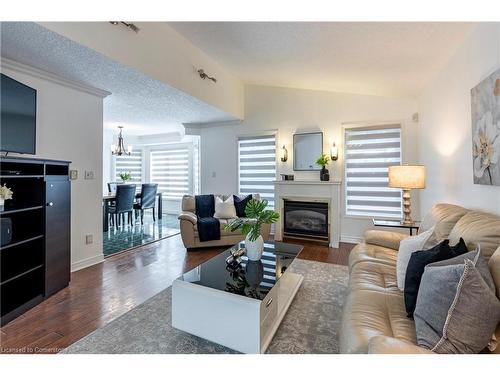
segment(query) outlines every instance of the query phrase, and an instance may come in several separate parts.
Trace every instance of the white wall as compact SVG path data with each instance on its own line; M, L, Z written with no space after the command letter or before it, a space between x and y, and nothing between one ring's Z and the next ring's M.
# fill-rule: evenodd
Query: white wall
M111 146L116 144L115 136L113 131L105 128L103 132L103 142L102 146L103 154L103 171L102 188L103 194L106 194L108 191L107 183L115 180L112 174L112 167Z
M230 73L189 41L164 22L134 22L141 29L137 34L119 25L114 26L107 22L40 22L41 25L72 40L97 51L108 57L201 100L226 112L238 118L243 118L243 84L241 80ZM206 80L201 80L196 71L200 68L204 69L206 73L214 76L218 79L216 84Z
M293 150L292 141L293 133L298 131L321 130L324 134L324 151L328 153L330 145L334 140L341 147L342 139L342 124L354 122L382 122L393 121L402 122L406 132L403 145L405 162L416 162L417 152L417 132L418 124L411 121L412 114L416 112L417 104L414 100L306 90L256 86L245 86L245 120L241 122L233 122L221 125L202 125L199 131L201 138L201 189L203 193L219 193L230 194L237 191L237 137L246 134L259 134L276 130L278 139L278 150L284 143L290 155L287 164L277 161L278 173L294 173L297 179L319 179L319 172L293 172ZM370 221L365 219L347 218L343 216L341 224L341 234L344 240L360 240L365 230L371 227ZM342 148L340 147L339 159L330 170L331 179L342 179ZM415 196L415 208L418 204L418 196ZM418 209L414 216L418 217Z
M470 34L448 64L423 93L419 99L419 111L421 116L420 151L419 159L427 168L427 188L421 192L421 209L424 213L436 202L450 202L472 208L477 208L500 214L500 186L473 185L471 113L471 97L470 90L491 73L500 67L500 25L497 23L479 24Z
M36 157L71 161L70 169L78 169L78 179L71 182L71 255L72 271L99 262L103 260L102 247L102 151L103 100L98 90L94 93L85 92L75 87L70 87L52 75L46 75L42 72L23 65L2 60L2 72L15 79L37 90L37 132ZM84 180L85 170L94 172L94 180ZM93 244L85 245L85 234L93 234Z

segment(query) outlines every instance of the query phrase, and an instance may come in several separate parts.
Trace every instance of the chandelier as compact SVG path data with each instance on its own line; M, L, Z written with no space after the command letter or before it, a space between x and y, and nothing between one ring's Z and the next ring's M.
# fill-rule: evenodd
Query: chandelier
M118 144L114 145L111 145L111 146L112 155L123 156L121 155L126 155L130 156L132 151L132 147L130 144L125 150L125 147L122 132L123 126L118 126L119 130L118 140Z

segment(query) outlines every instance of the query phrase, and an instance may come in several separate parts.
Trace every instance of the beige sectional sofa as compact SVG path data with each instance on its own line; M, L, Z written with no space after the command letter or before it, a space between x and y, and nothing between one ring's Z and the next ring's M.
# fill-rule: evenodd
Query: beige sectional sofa
M185 195L182 200L182 211L178 218L180 221L180 228L182 240L184 245L187 249L220 246L231 246L241 241L245 238L241 233L241 231L229 232L224 230L224 226L228 223L228 219L219 219L220 222L221 236L220 240L212 241L200 241L199 239L197 225L197 217L195 213L195 196ZM271 225L262 225L262 236L266 242L269 238ZM260 194L252 194L254 199L260 200ZM230 196L225 195L215 195L225 200ZM247 195L241 195L240 198L244 199Z
M365 242L356 246L351 252L349 259L349 270L350 274L348 295L344 307L340 335L340 353L408 353L433 353L416 345L416 334L414 321L406 316L403 292L398 289L396 278L396 264L399 242L408 235L399 232L381 231L368 231L365 235ZM428 212L421 225L421 231L434 227L440 239L449 238L452 245L462 237L470 249L475 249L475 244L480 243L483 256L489 260L489 266L497 288L497 295L500 299L500 217L450 204L437 204ZM500 341L500 324L496 331L496 337ZM495 352L500 354L500 343Z

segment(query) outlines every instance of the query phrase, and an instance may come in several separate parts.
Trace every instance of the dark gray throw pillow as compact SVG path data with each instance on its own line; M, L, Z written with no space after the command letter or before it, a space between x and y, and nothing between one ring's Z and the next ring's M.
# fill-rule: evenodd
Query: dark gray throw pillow
M476 268L479 272L490 289L495 293L496 291L496 287L492 276L489 270L488 261L482 256L479 243L477 245L477 250L468 252L450 259L432 263L427 265L425 269L432 267L439 267L449 265L457 265L464 264L465 260L468 259L473 262Z
M418 344L437 353L456 353L467 354L478 353L488 345L500 319L500 302L489 284L492 278L488 268L484 268L485 261L477 251L454 258L433 264L426 267L420 285L414 317Z

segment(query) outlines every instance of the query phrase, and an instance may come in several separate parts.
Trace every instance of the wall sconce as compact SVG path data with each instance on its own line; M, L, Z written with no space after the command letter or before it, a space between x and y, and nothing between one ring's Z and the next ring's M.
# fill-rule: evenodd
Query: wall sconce
M330 151L330 156L332 161L334 161L338 160L338 148L335 143L334 141Z
M210 76L206 73L205 73L203 69L198 69L197 72L199 74L200 78L204 80L207 79L213 81L215 84L217 81L216 77Z
M281 158L280 158L282 162L286 162L288 159L288 152L284 144L282 147L281 154Z

